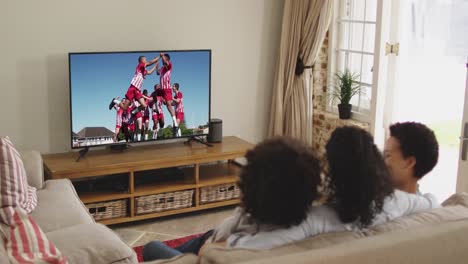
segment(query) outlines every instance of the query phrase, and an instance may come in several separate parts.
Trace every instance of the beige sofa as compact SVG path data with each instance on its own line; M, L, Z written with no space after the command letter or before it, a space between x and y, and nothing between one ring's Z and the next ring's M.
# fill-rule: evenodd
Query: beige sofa
M29 184L37 188L38 204L36 208L31 214L46 235L67 258L70 264L106 263L137 263L136 255L133 250L124 243L117 235L104 225L96 223L84 205L78 197L72 184L68 179L44 181L43 166L42 159L39 153L35 151L23 151L21 154L26 170ZM6 253L3 239L0 239L0 263L9 263Z
M358 232L329 233L270 250L225 249L214 245L208 245L199 257L190 254L179 256L173 259L150 263L192 264L241 263L251 264L272 263L348 264L353 263L367 264L412 263L428 263L459 264L468 263L468 194L462 193L453 196L443 203L444 207L421 213L415 214ZM122 242L119 237L108 228L95 222L79 199L69 180L51 180L44 182L41 156L36 151L21 152L30 184L38 189L38 205L32 215L49 238L68 259L70 264L77 263L83 264L92 263L137 263L134 251ZM0 263L8 263L3 242L0 238Z
M328 233L288 245L269 250L228 249L212 245L206 247L197 260L191 255L178 257L165 263L178 264L190 264L199 263L203 264L232 263L259 264L307 263L314 264L348 264L352 263L367 264L406 264L430 263L457 264L468 263L468 194L462 193L453 196L443 203L444 207L400 218L382 225L373 227L357 232Z

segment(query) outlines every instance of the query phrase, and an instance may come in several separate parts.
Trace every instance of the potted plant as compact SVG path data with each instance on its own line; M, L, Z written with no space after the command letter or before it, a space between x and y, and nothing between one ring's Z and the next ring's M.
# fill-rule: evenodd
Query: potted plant
M338 104L339 116L340 119L350 119L352 106L350 102L353 96L360 92L361 88L358 81L359 79L359 75L352 73L347 69L344 70L346 71L335 74L336 82L333 86L333 90L331 94L332 101L339 100L340 103Z

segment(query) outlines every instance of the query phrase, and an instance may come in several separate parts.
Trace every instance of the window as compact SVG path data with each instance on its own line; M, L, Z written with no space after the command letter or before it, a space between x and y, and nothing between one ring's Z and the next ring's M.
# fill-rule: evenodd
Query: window
M335 0L335 12L331 28L331 34L329 58L329 80L333 83L335 73L344 71L346 68L359 75L359 81L362 88L361 93L353 97L350 103L353 105L354 118L364 121L369 121L370 115L372 92L374 55L377 5L377 0ZM337 102L329 104L328 110L335 111Z

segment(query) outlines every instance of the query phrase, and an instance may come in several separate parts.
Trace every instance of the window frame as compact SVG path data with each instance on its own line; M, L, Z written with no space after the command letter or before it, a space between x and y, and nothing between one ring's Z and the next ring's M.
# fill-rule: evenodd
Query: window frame
M374 24L376 28L375 35L378 35L377 29L379 21L376 16L376 21L370 21L350 19L339 19L342 11L340 3L346 4L345 0L334 0L334 8L335 12L333 12L332 21L329 29L328 52L327 82L326 103L326 107L325 109L327 112L338 113L338 107L332 103L330 99L330 94L333 88L332 84L334 80L334 76L336 72L338 55L339 50L346 51L366 55L372 55L374 64L378 55L376 52L376 42L374 42L374 47L373 52L365 51L356 51L348 49L342 49L337 46L341 43L340 27L340 23L344 22L347 23ZM360 83L371 88L370 104L369 108L364 111L356 111L356 109L352 109L352 120L368 123L372 122L373 101L375 100L375 80L373 79L371 84L367 83ZM366 35L363 32L363 37ZM372 75L375 76L374 72Z

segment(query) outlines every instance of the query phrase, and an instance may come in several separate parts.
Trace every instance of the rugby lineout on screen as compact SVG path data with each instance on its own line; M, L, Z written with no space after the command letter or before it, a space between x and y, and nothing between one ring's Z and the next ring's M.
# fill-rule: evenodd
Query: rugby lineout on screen
M191 51L160 51L126 52L80 53L69 53L71 122L72 136L71 143L73 148L96 146L124 143L139 142L207 135L210 116L210 100L211 50L195 50Z

